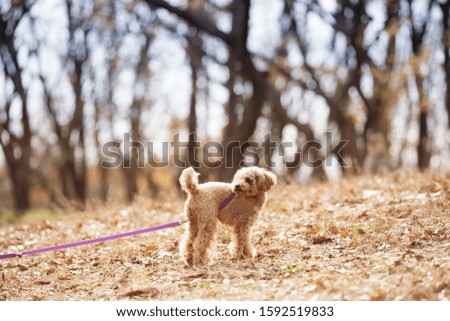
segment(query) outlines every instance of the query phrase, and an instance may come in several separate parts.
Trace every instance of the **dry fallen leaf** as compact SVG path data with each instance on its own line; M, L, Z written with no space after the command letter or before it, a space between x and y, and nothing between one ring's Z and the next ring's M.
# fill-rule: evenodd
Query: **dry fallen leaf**
M328 237L319 235L320 236L318 236L314 238L313 237L313 242L311 243L316 244L320 244L327 243L332 241L332 239Z
M189 280L201 278L205 276L207 274L205 273L197 273L199 274L195 274L187 275L182 277L183 279L183 280L187 281Z
M316 225L315 226L311 225L306 225L307 229L306 233L309 234L315 234L321 230L320 226Z
M373 301L384 301L386 298L386 293L384 291L378 290L376 294L370 297L370 300Z
M144 253L145 251L148 252L153 252L157 250L158 250L158 245L154 244L140 244L141 249Z
M139 297L144 296L152 298L155 298L160 292L159 290L153 287L151 287L147 288L137 289L131 290L123 294L123 296L130 297Z
M54 273L56 270L56 269L52 267L52 268L47 269L46 272L47 275L50 274Z
M25 271L29 269L29 267L25 265L19 264L18 265L18 269L19 267L20 271Z
M443 282L439 284L434 287L434 292L437 293L438 293L444 290L445 289L450 288L450 284L446 282Z
M333 225L333 226L330 227L329 230L333 235L335 235L339 233L339 228Z
M51 283L50 281L45 280L42 280L35 282L35 284L42 285L47 285Z

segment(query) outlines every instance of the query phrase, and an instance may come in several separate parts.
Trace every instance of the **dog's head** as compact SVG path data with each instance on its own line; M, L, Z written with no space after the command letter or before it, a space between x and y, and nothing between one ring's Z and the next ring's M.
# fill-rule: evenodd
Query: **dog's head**
M269 191L273 185L275 185L277 181L277 177L272 173L263 169L256 167L251 167L247 168L242 168L236 172L232 182L233 187L235 192L244 194L246 196L255 196L260 193Z

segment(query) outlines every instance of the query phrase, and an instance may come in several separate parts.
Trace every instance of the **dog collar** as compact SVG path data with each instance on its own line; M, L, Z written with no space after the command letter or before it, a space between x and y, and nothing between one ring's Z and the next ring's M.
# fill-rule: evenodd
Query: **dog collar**
M221 202L219 206L219 210L222 210L224 208L235 198L236 194L237 193L231 193L228 197Z

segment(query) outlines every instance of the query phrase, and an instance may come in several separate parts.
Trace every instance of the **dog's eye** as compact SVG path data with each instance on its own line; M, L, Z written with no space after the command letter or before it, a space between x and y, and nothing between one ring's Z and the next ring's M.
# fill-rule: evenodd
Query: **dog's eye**
M246 183L251 184L253 183L253 180L250 178L246 178L245 181Z

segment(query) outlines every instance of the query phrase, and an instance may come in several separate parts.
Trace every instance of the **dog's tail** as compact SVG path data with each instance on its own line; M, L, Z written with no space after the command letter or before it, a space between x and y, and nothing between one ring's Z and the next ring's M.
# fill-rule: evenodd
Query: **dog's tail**
M198 190L198 177L200 174L196 172L195 171L192 167L183 170L181 175L179 179L182 189L186 192L190 194L194 194L199 191Z

